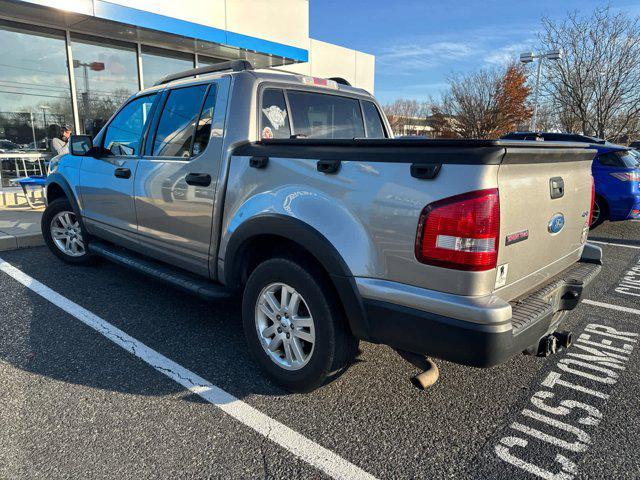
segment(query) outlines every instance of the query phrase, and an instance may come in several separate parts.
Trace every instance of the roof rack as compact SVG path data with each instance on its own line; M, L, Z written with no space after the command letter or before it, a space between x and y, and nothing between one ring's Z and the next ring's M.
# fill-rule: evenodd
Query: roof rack
M240 71L253 70L252 64L246 60L232 60L196 68L168 75L157 81L154 86L165 84L178 79L186 78L209 73L228 71L238 72Z
M329 77L328 80L330 80L334 81L339 84L347 86L351 86L351 84L345 79L341 77Z

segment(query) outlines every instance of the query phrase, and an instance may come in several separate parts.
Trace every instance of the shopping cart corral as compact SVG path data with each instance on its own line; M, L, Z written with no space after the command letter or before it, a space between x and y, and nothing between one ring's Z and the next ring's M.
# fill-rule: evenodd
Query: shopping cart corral
M0 153L0 188L4 187L8 187L12 184L11 180L25 177L46 175L47 171L47 162L51 155L44 152L12 152L10 153Z
M0 153L0 192L3 197L14 198L14 200L9 200L9 204L18 204L23 202L18 197L24 197L24 201L32 208L38 208L44 206L44 197L43 190L47 172L49 155L48 153L42 153L34 152L24 153L17 152L13 153Z

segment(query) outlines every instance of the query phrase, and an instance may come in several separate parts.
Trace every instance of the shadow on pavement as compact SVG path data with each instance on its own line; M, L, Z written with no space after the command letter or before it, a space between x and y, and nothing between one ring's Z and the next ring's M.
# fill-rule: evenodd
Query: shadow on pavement
M69 266L50 255L44 248L5 253L1 256L8 262L67 298L89 310L151 348L239 398L254 394L283 396L288 393L272 384L249 357L242 327L240 298L207 302L107 262L91 267ZM190 393L145 363L35 293L23 288L7 275L0 279L0 303L17 313L6 320L0 331L16 340L0 342L0 358L23 370L57 380L101 389L140 395L167 395L184 392L184 399L193 402L206 402L196 395Z

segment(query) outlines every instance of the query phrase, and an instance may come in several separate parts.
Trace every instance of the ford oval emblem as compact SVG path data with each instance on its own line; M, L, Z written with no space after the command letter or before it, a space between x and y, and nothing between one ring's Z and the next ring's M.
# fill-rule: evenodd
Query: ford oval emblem
M565 219L563 213L557 213L552 216L549 222L548 227L548 231L553 234L559 233L563 228L565 224Z

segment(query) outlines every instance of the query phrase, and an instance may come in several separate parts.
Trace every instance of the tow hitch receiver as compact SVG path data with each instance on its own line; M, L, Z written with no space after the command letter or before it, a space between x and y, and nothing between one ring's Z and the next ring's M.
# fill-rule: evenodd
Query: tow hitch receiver
M546 357L556 353L562 349L568 348L572 343L572 333L569 331L557 331L541 338L536 349L533 346L523 352L526 354L534 354L540 357Z

